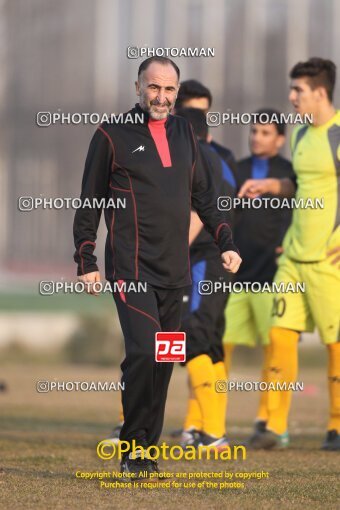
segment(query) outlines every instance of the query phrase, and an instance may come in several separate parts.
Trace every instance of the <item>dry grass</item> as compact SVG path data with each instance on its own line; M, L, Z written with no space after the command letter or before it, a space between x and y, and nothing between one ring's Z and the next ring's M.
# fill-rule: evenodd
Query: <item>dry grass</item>
M298 378L304 381L308 394L295 396L291 422L292 448L283 452L248 452L247 461L162 462L162 468L171 471L269 471L269 480L254 480L246 482L244 489L158 490L128 490L100 489L98 481L83 481L75 478L75 471L102 471L117 470L117 461L104 462L96 456L96 443L107 435L115 419L115 412L118 408L119 395L110 393L55 392L41 395L35 391L35 380L118 380L119 373L106 368L50 365L2 365L1 378L7 381L8 391L0 395L1 415L0 438L0 509L86 509L90 508L159 509L177 508L190 509L255 509L294 508L329 509L338 508L339 454L319 452L327 421L326 379L324 369L304 369ZM232 393L230 399L229 418L231 439L244 438L249 432L256 408L258 396L251 393ZM167 434L174 427L179 427L185 410L186 378L184 369L176 368L169 395L164 439L171 441ZM257 370L247 368L233 373L234 378L258 379Z

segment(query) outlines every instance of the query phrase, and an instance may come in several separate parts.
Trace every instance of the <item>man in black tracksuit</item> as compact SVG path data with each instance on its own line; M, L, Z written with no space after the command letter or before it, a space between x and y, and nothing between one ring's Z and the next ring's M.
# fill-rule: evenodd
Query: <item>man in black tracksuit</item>
M188 251L188 238L191 203L220 248L224 268L232 273L237 271L241 260L233 244L227 216L216 208L215 190L201 160L201 155L190 125L186 120L169 115L174 105L178 88L179 70L171 60L163 57L152 57L141 63L136 86L139 103L129 112L133 119L136 112L144 115L144 121L139 123L104 124L98 128L90 144L83 177L81 198L126 198L126 209L105 209L105 218L108 231L105 254L106 279L113 281L147 281L147 293L115 293L114 297L125 341L126 358L121 365L125 387L122 398L124 418L120 439L146 447L157 443L162 429L167 391L173 367L173 363L155 363L155 333L159 331L177 331L180 325L181 305L184 289L190 282ZM74 222L75 260L78 265L78 275L81 280L90 284L100 280L94 252L96 236L101 214L101 209L77 209ZM149 459L133 459L131 455L126 455L121 464L122 472L138 473L142 469L151 472L158 469Z

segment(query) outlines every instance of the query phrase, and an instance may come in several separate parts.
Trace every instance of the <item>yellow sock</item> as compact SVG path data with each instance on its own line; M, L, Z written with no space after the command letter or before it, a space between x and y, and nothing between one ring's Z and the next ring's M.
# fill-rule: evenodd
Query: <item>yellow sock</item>
M224 354L224 359L225 375L225 379L228 380L230 376L230 371L232 355L235 346L233 344L229 343L225 343L223 344ZM226 419L227 413L228 399L228 395L226 392L225 411L224 419L225 427L225 434L226 432Z
M199 355L187 363L187 367L193 392L200 408L202 419L202 431L217 438L222 436L219 418L217 400L217 394L215 390L215 374L211 358L207 355Z
M188 382L189 386L189 396L188 401L187 412L184 424L184 431L191 428L195 428L197 430L202 430L202 416L200 407L198 402L196 399L189 380Z
M274 327L270 329L271 351L268 371L269 381L274 383L283 382L290 383L296 381L298 365L298 345L299 333L288 329ZM278 434L282 434L287 431L288 419L292 395L292 391L271 391L268 392L268 406L269 418L267 424L268 429Z
M328 359L328 373L329 387L330 409L330 417L328 425L328 430L337 430L338 433L340 433L340 343L336 343L327 346L329 358Z
M268 392L263 390L260 394L260 401L257 414L256 421L268 421ZM268 383L269 373L268 375L270 356L270 345L264 347L263 352L264 350L264 357L262 370L261 381Z
M226 422L225 424L226 419L227 399L227 391L223 392L216 392L217 404L221 434L219 435L221 436L225 435L226 431ZM220 362L213 364L215 375L215 382L220 381L226 381L227 378L226 373L224 361L220 361Z

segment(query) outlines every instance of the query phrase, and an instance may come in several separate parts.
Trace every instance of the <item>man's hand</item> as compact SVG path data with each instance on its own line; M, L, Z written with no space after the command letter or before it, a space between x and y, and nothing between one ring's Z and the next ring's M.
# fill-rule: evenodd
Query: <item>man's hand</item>
M227 251L221 254L223 265L223 266L228 272L235 273L237 272L239 268L242 261L242 260L238 253L233 251Z
M238 197L243 198L243 197L252 198L256 198L261 195L271 192L272 184L272 179L249 179L244 182L239 191Z
M238 197L242 198L245 197L253 199L265 194L269 194L283 197L290 198L294 196L296 191L295 186L293 182L290 178L284 178L280 179L276 178L268 178L264 179L250 179L246 180L239 190Z
M334 258L332 258L331 263L333 265L338 265L340 262L340 246L336 246L336 247L327 252L327 257L330 257L334 255Z
M94 290L93 287L92 287L94 283L102 281L101 280L101 279L99 271L95 271L95 272L88 273L80 276L78 276L78 281L85 283L86 293L96 296L100 294Z

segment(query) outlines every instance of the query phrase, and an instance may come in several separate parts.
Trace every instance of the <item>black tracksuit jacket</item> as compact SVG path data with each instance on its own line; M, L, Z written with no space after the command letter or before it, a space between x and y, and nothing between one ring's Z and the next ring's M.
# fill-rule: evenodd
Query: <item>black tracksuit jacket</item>
M291 222L292 208L267 207L245 208L237 207L235 211L234 237L242 259L242 263L236 277L236 281L247 282L272 283L277 267L275 248L281 246L285 234ZM289 178L294 180L294 174L291 162L280 156L280 154L268 159L268 178ZM249 157L238 162L237 184L239 189L246 180L252 178L253 159ZM270 195L266 194L261 198L274 198Z
M105 275L107 280L140 280L162 288L178 288L191 284L188 239L191 206L196 210L208 231L214 238L221 252L229 250L236 251L232 238L228 214L217 209L217 199L218 193L190 125L186 119L171 115L165 121L153 121L138 105L128 113L133 119L136 114L144 113L144 123L102 124L95 133L89 147L82 183L81 199L90 198L126 198L126 208L105 208L105 219L108 231L105 253ZM101 215L101 208L83 208L77 210L74 219L74 238L76 250L74 258L78 266L77 274L81 275L98 270L94 253L97 231Z

